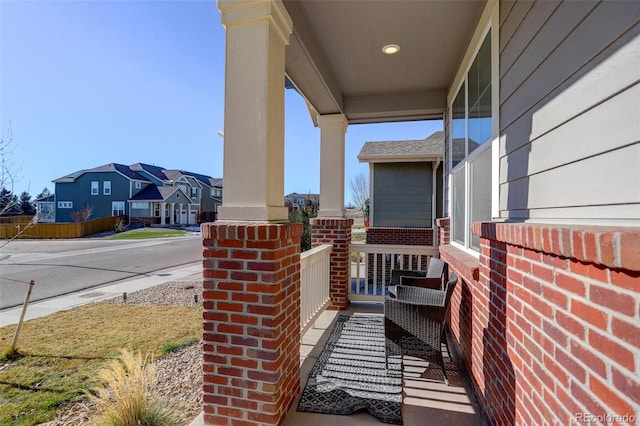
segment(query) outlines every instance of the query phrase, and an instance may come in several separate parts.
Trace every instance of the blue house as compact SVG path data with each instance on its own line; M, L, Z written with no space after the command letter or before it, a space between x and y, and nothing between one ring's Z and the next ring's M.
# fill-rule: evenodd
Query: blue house
M204 175L181 170L170 170L157 166L138 163L129 166L115 163L110 163L96 168L81 170L53 181L55 185L55 222L69 222L109 216L125 216L130 224L138 223L142 224L191 225L208 220L215 220L218 205L222 204L222 179L217 179Z

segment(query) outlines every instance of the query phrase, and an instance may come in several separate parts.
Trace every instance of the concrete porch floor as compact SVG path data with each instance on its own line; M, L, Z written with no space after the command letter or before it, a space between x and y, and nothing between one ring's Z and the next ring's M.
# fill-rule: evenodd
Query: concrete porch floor
M403 400L402 413L404 426L422 426L427 424L469 426L484 425L486 424L476 400L467 374L457 361L455 351L451 343L453 363L447 363L448 386L444 384L441 369L437 366L429 366L427 362L411 357L404 357L403 378ZM322 350L332 330L334 321L338 315L349 315L355 313L376 313L383 314L383 305L352 303L346 311L324 311L316 321L315 326L308 330L302 338L301 353L301 390L304 389L308 375ZM286 416L285 425L292 426L302 425L307 426L334 426L338 425L361 426L385 424L367 412L358 412L348 416L310 413L296 411L297 401Z

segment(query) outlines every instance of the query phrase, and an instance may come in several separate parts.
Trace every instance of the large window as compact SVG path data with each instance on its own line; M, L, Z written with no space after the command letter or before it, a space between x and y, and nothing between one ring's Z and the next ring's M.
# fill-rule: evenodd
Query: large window
M124 201L115 201L113 202L112 203L112 216L120 216L125 214L125 205Z
M493 74L491 52L491 30L483 40L450 106L451 111L449 149L452 172L450 176L451 194L452 240L466 248L479 249L479 238L471 233L472 222L491 220L492 190L492 157L491 142L493 138L493 129L492 80Z

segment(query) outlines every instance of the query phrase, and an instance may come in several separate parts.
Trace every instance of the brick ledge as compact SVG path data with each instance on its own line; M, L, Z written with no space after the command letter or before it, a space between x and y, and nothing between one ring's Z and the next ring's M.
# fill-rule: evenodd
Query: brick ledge
M612 268L619 268L634 271L640 271L640 228L614 228L599 226L589 226L548 224L486 222L473 222L473 233L483 238L500 241L505 243L584 262L597 264Z
M441 259L449 263L452 268L458 270L463 277L457 277L461 279L463 278L467 279L472 278L477 282L479 279L479 259L449 244L439 246L440 255Z

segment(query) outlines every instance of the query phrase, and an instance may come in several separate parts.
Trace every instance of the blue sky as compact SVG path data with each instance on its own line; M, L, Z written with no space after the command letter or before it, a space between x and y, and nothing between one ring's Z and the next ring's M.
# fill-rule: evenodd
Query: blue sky
M0 128L5 137L11 121L14 142L11 158L21 171L12 191L17 194L25 190L35 197L45 186L54 191L52 180L78 170L114 162L126 164L141 162L188 170L217 177L222 177L223 140L217 133L223 130L224 76L224 33L215 1L26 1L0 0ZM314 128L304 102L295 91L286 92L285 117L285 192L319 193L319 130ZM345 202L351 201L348 180L361 172L368 175L368 165L359 163L356 157L365 140L423 139L442 126L441 121L349 126L346 136Z

